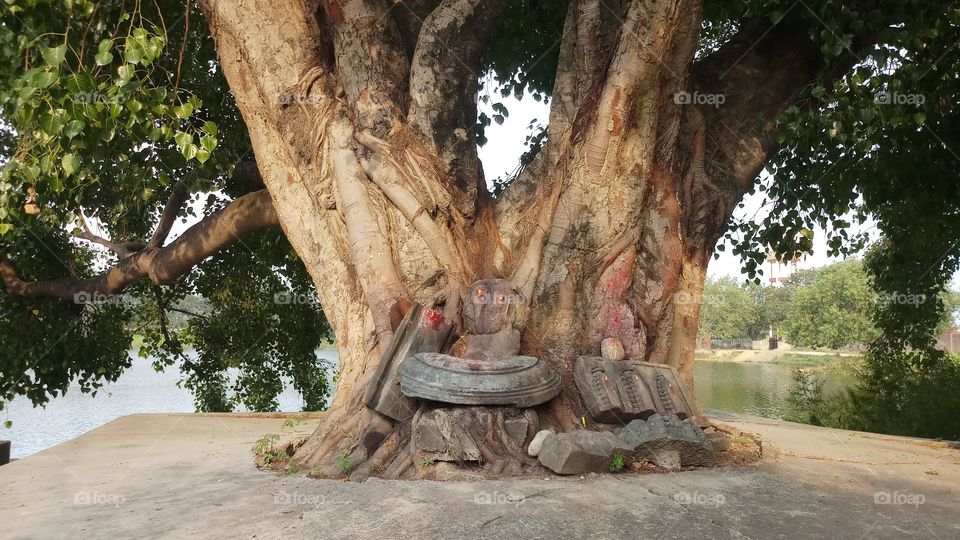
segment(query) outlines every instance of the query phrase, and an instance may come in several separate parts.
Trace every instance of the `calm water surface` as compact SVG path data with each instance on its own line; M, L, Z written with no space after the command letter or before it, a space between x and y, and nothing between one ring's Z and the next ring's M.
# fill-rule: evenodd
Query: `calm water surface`
M175 366L157 374L149 360L138 358L136 352L131 352L134 363L117 381L102 388L95 397L81 392L75 387L62 396L50 401L45 408L34 408L27 398L18 397L5 405L5 410L0 412L0 419L13 421L12 429L0 428L0 439L12 440L11 457L23 457L71 439L121 416L137 413L194 413L193 396L189 391L176 385L181 375ZM303 402L299 392L288 386L278 398L279 410L285 412L302 410ZM318 359L337 364L337 351L333 349L322 349L317 352Z
M178 387L179 371L173 367L161 373L155 372L148 360L136 359L132 368L125 372L116 383L107 386L94 397L74 390L52 401L44 408L33 408L27 399L18 398L8 403L0 418L13 421L12 429L0 428L0 439L13 440L12 457L23 457L76 437L109 421L128 414L151 412L159 413L194 412L193 399L189 391ZM781 419L784 414L795 366L760 363L697 361L695 367L696 393L703 407ZM288 387L278 398L281 412L300 411L304 403L299 393ZM318 358L336 365L338 353L332 349L318 351ZM850 383L835 377L827 382L827 391Z
M694 379L696 394L703 408L728 411L772 418L784 418L787 412L787 401L794 379L794 375L798 366L786 364L697 360L695 364ZM830 374L825 376L824 392L828 394L839 391L853 383L853 377Z

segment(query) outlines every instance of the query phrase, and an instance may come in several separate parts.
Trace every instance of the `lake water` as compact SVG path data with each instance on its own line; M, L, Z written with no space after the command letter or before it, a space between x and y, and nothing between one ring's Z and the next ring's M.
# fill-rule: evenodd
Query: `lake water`
M11 457L23 457L76 437L121 416L137 413L194 413L193 395L189 390L176 386L181 374L175 366L159 373L154 370L149 360L140 358L133 352L134 363L115 383L104 386L95 397L75 389L49 402L45 408L34 408L28 399L19 397L6 404L0 418L13 421L11 429L0 427L0 439L12 440ZM302 410L303 400L299 393L288 386L278 398L279 410L285 412ZM336 349L322 349L317 352L317 358L335 365L339 362Z
M695 362L694 376L695 392L703 408L742 413L772 418L784 418L787 412L787 399L794 381L797 365L754 362L740 362L699 360ZM828 375L824 387L825 394L830 394L848 386L854 382L850 376Z
M161 373L155 372L148 360L136 359L132 367L124 373L116 383L106 386L95 397L75 391L53 400L44 408L34 408L26 399L18 398L7 404L0 416L14 423L11 429L0 427L0 439L12 440L12 457L23 457L76 437L109 421L124 415L147 412L186 413L194 411L191 392L176 386L180 373L173 368ZM783 417L795 366L764 363L748 363L697 361L695 367L696 393L703 407L775 418ZM300 411L304 403L297 392L288 388L278 399L281 412ZM318 358L336 364L338 355L334 349L318 350Z

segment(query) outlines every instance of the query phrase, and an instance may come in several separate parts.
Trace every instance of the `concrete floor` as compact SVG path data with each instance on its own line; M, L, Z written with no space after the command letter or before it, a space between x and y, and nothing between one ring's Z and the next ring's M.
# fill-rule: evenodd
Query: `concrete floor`
M0 468L0 538L521 538L846 538L960 538L960 450L944 444L811 427L765 419L718 414L721 419L778 447L780 456L750 468L643 475L600 475L587 477L460 483L369 481L360 484L263 473L254 468L250 448L263 434L282 433L283 416L141 414L121 418L78 438ZM320 420L316 415L294 429L308 434Z

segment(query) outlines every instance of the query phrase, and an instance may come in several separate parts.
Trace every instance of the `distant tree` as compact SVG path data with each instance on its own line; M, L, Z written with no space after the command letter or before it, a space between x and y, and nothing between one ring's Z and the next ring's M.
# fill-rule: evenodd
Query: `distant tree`
M762 320L759 303L732 277L722 277L718 279L709 278L705 284L699 331L701 335L709 335L714 338L725 339L739 339L749 337L755 340L760 333Z
M816 269L798 272L798 281L803 284L795 289L784 326L786 337L791 343L800 346L838 348L868 341L874 334L871 317L876 300L876 296L871 289L861 261L852 259Z
M960 318L960 291L954 290L947 290L941 295L941 299L944 305L943 315L936 329L936 335L941 334L947 330L958 325L958 318Z
M787 318L792 297L797 287L790 283L784 286L767 286L753 282L748 282L744 287L747 294L751 296L757 305L757 319L754 325L761 331L772 330L774 334L779 336Z

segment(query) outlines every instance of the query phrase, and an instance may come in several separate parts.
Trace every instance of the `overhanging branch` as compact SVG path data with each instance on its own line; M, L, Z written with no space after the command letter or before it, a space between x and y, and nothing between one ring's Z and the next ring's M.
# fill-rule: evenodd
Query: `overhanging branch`
M747 24L729 43L693 66L691 89L702 95L723 96L723 105L700 107L705 127L707 169L714 182L737 199L751 185L776 145L772 139L774 119L790 105L801 90L816 79L824 64L822 54L810 39L808 29L796 26L778 25L772 28L766 20Z
M148 247L155 248L161 247L166 240L182 207L186 202L190 195L188 187L189 182L195 177L195 173L192 171L183 178L177 181L165 205L156 229L147 244Z
M4 258L0 262L0 274L8 295L27 297L45 297L58 298L72 302L83 296L89 298L119 294L128 286L141 279L148 278L155 284L162 285L174 282L208 257L240 240L250 234L279 224L269 194L265 191L258 191L236 199L219 212L204 219L190 228L168 246L159 248L149 247L120 261L103 274L90 279L66 278L44 281L30 282L22 280L17 273L12 262Z

